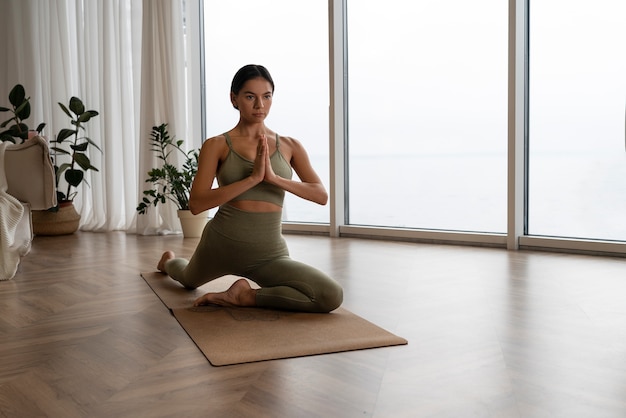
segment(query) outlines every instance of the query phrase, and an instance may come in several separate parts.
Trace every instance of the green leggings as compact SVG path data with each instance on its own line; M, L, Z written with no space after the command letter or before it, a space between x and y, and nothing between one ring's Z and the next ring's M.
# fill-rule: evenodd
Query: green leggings
M168 274L187 288L194 289L214 279L230 274L248 278L262 287L256 291L256 306L296 311L311 312L329 312L339 307L343 299L343 290L337 282L319 270L290 258L287 246L281 232L281 212L267 212L259 213L240 210L229 205L223 205L205 227L200 241L191 259L174 258L165 264L165 269Z

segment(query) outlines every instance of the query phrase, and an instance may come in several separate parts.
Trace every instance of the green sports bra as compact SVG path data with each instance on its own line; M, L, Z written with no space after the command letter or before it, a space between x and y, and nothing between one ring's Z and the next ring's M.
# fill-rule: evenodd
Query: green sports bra
M220 186L228 185L250 176L253 170L254 162L247 159L240 155L233 149L231 140L228 134L224 133L229 149L228 155L221 164L217 172L217 179ZM272 203L282 207L284 199L285 191L278 187L264 181L251 188L231 200L236 201L244 200L263 201ZM293 172L291 166L285 159L280 152L279 136L276 133L276 150L270 157L270 162L274 173L281 177L288 179L292 178Z

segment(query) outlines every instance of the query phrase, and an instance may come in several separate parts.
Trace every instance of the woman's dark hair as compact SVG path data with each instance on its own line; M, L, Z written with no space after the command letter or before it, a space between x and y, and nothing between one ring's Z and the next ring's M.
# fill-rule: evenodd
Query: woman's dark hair
M272 88L272 94L274 90L274 83L272 78L268 70L264 66L260 65L249 64L239 69L235 75L232 81L231 86L231 92L237 95L245 83L249 80L260 77L263 78L269 82Z

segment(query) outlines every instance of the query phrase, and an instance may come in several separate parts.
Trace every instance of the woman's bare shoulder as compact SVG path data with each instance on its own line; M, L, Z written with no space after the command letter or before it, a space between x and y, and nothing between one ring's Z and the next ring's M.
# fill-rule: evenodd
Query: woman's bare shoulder
M306 150L303 144L297 139L293 137L285 136L280 136L280 145L282 149L284 147L290 149L293 154L297 154L302 152L306 153Z
M224 134L220 134L206 139L202 145L203 150L204 149L210 149L215 150L222 149L225 147L227 147L225 135Z
M281 136L283 135L279 136L280 142L282 144L286 144L287 146L294 147L303 147L302 143L297 139L293 137L287 136Z
M228 153L229 148L226 142L226 138L224 134L220 134L206 139L202 145L200 153L202 158L203 155L207 156L203 158L209 158L209 156L215 156L219 159L225 158Z
M225 134L218 134L220 135L213 136L206 139L203 144L210 144L214 146L217 145L222 144L226 144L226 139Z

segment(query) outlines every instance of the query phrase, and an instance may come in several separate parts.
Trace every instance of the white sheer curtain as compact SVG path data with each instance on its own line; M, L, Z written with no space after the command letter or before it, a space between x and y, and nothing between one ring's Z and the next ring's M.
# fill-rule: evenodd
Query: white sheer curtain
M22 83L31 99L32 113L27 122L33 128L43 121L47 123L44 134L50 138L62 128L69 127L69 121L56 102L68 103L70 96L80 97L87 107L99 111L101 115L89 121L87 134L104 150L102 154L95 150L88 155L100 172L87 172L88 185L80 188L74 204L81 215L81 229L94 231L121 230L143 233L167 233L181 228L171 207L152 209L149 215L137 217L135 208L140 199L147 171L158 163L146 144L152 126L167 122L171 132L181 139L187 138L183 5L184 0L112 0L102 1L80 0L2 0L0 19L0 57L0 105L8 106L8 92L17 83ZM1 122L5 119L6 114L0 114Z
M150 147L148 143L151 127L167 123L170 136L180 139L187 139L186 103L185 95L179 93L185 91L185 50L182 2L169 0L144 0L143 9L143 34L141 96L142 109L140 121L141 152L139 163L141 188L143 191L147 171L159 163L155 155L149 152ZM146 215L138 216L137 225L137 232L143 234L168 233L181 230L174 205L169 204L165 206L150 207ZM175 153L171 153L172 158L179 157Z

